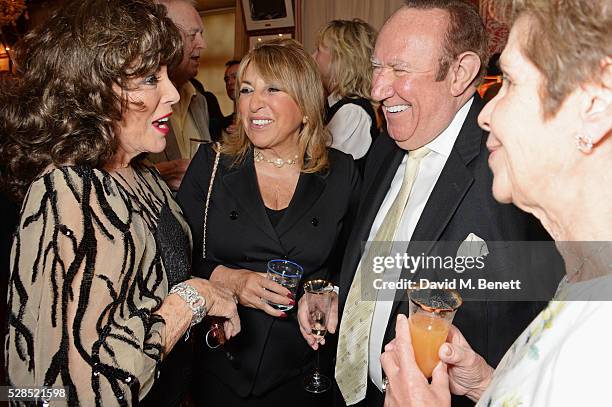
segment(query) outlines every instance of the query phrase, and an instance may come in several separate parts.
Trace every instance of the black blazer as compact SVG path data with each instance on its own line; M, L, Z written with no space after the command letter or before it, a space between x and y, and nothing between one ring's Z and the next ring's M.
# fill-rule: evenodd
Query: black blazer
M477 117L484 104L476 94L472 105L448 159L423 211L412 237L411 241L464 241L471 232L488 242L493 241L548 240L550 238L535 218L521 211L512 205L498 203L492 196L492 175L487 162L489 154L485 146L487 134L477 125ZM496 366L509 347L546 303L540 302L464 302L453 322L462 332L475 351L482 355L491 366ZM343 262L340 290L340 316L361 255L361 243L366 241L373 222L386 195L395 174L405 154L387 134L376 139L367 161L362 188L362 197L357 216L360 220L348 242ZM395 323L398 312L407 313L406 291L398 290L385 335L383 346L395 337ZM368 405L382 405L381 393L368 391ZM422 246L417 249L411 244L406 252L418 256L422 251ZM497 253L499 265L509 260L503 253ZM404 270L400 278L410 278L410 274Z
M234 166L228 156L222 156L218 168L209 205L206 239L206 260L202 259L202 236L205 201L215 156L211 145L202 145L193 159L182 182L177 198L192 230L194 245L193 265L195 274L207 279L218 263L233 268L242 268L265 273L267 261L277 258L285 258L295 261L304 267L303 281L315 278L327 278L338 281L339 263L345 246L341 236L347 234L351 216L357 205L359 175L350 156L329 148L330 169L324 173L301 174L293 198L276 228L270 223L258 188L252 153L248 154L244 163ZM227 347L235 359L231 364L222 351L205 352L196 369L205 369L214 374L237 394L243 397L253 394L260 395L289 379L301 374L314 354L302 337L297 323L295 307L286 320L272 317L260 310L239 306L242 332L228 342Z

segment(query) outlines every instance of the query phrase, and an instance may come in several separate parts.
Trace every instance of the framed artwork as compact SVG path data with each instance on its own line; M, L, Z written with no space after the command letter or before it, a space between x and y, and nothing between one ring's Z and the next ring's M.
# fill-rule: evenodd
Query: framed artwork
M274 29L289 27L293 27L295 24L292 0L242 0L245 23L247 31Z

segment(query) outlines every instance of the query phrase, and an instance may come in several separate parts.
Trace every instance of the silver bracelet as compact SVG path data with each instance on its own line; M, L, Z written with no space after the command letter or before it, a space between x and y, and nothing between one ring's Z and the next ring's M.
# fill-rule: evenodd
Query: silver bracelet
M190 326L185 339L188 339L191 327L201 322L207 314L206 303L206 299L200 295L198 291L186 282L181 282L171 288L169 294L176 294L182 298L187 304L189 306L193 313Z

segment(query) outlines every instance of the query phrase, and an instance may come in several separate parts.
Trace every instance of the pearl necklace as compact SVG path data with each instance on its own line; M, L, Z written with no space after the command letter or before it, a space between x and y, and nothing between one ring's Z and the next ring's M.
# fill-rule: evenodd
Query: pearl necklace
M285 160L280 157L275 159L269 159L265 158L261 151L254 149L254 160L258 163L262 161L273 165L277 168L281 168L285 165L293 165L298 162L298 157L297 153L292 159L287 159Z

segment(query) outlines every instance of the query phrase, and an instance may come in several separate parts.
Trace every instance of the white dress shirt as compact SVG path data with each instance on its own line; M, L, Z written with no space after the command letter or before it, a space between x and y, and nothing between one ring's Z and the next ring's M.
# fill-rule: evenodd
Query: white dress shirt
M332 136L332 142L331 147L352 155L354 159L362 158L368 151L372 141L370 131L372 120L365 110L359 106L351 103L341 107L332 118L327 126ZM341 98L330 94L327 99L330 107L337 103Z
M426 145L432 151L422 159L411 193L404 211L395 237L391 255L398 253L405 253L409 242L431 193L434 188L453 147L473 101L473 97L458 111L450 125L436 138ZM380 361L381 350L387 325L393 305L394 294L393 290L384 290L385 298L377 298L370 332L369 355L369 375L374 384L382 391L382 369ZM407 154L399 166L384 200L372 225L368 239L369 242L374 238L385 216L399 192L402 183L407 161ZM384 281L398 281L401 269L391 270L387 269L383 277Z

